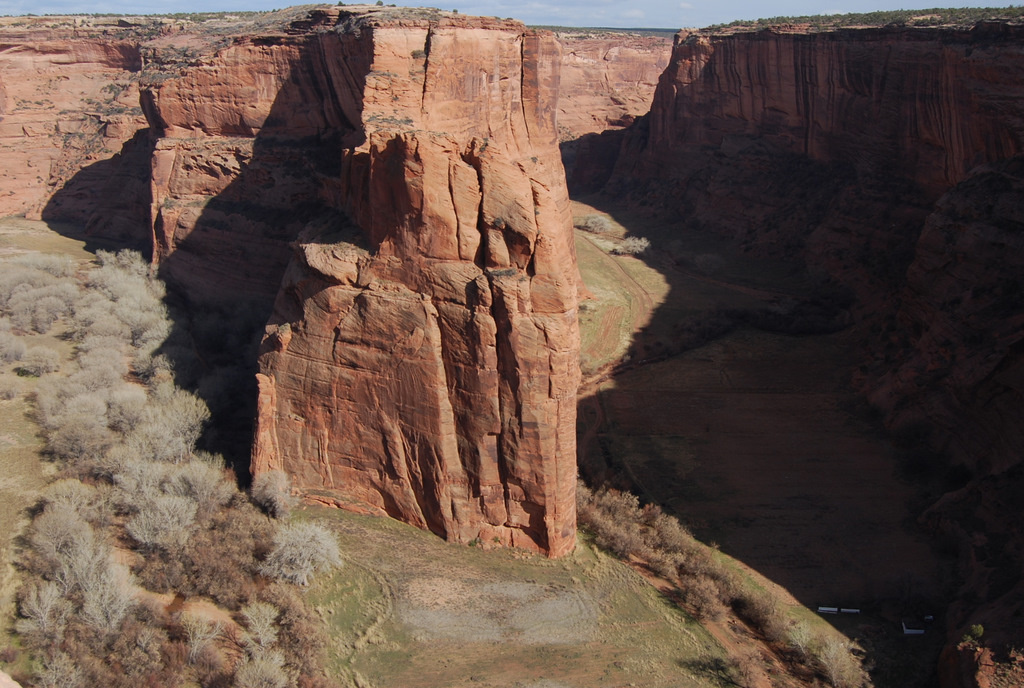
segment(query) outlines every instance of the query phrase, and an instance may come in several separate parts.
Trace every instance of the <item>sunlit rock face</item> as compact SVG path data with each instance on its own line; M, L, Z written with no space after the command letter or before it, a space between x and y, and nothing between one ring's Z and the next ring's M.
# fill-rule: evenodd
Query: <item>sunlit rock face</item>
M153 155L152 204L157 256L173 280L192 292L280 289L260 358L260 393L252 472L281 469L318 498L386 513L457 541L517 546L557 556L572 550L575 540L575 394L578 382L577 278L569 209L555 126L560 50L552 35L528 30L517 22L462 17L435 11L331 9L314 12L313 29L238 40L173 78L150 84L143 98L151 125L161 133Z

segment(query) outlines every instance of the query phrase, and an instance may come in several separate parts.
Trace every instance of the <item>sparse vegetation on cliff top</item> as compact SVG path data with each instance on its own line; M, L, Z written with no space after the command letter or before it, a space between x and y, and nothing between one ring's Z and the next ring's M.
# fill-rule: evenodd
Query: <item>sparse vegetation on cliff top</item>
M724 29L741 30L758 30L787 25L806 26L813 30L825 30L843 28L892 26L970 28L979 22L992 20L1018 22L1024 20L1024 7L1009 7L1001 8L942 8L915 10L896 10L859 13L801 16L781 16L749 20L740 20L729 23L710 26L705 31L719 31Z

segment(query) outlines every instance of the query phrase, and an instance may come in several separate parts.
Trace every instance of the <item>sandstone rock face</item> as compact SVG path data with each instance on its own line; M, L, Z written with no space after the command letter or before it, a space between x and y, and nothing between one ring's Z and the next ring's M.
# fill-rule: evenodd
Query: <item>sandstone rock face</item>
M1024 27L987 22L970 30L882 28L811 33L781 30L680 38L656 92L651 112L627 131L601 178L591 179L607 193L654 212L674 214L689 230L716 232L755 252L801 258L808 268L848 287L855 298L854 314L865 332L866 359L855 382L895 428L915 428L934 452L930 468L948 492L925 512L921 520L959 544L964 588L949 608L947 632L954 644L970 623L984 623L989 643L1019 643L1024 595L1020 575L1024 541L1018 529L1024 436L1019 420L1024 412L1022 237L1024 198ZM951 646L944 655L942 674L950 687L975 673L974 660Z
M581 32L563 31L556 34L562 49L560 90L558 100L558 123L560 139L566 141L612 129L622 129L649 111L659 78L668 65L673 43L670 37L623 32Z
M97 31L82 29L83 37L70 27L51 29L38 18L4 18L0 23L0 154L4 161L0 174L0 215L24 215L37 220L54 194L65 190L59 203L49 208L48 217L86 223L100 199L88 190L108 181L118 152L146 123L139 105L137 77L142 65L138 42L122 35L100 36ZM89 171L67 187L72 178L88 166Z
M432 11L334 8L314 11L303 29L241 38L170 79L149 81L142 96L148 119L161 136L154 146L151 192L157 257L173 279L194 292L280 291L260 358L260 394L252 473L281 469L325 501L354 503L432 530L454 541L521 546L556 556L570 551L575 541L575 394L578 381L577 281L568 200L554 127L560 51L552 35L527 30L517 22L468 18Z
M591 183L636 204L679 215L690 225L721 233L756 251L801 255L813 266L853 288L870 310L880 306L878 295L898 285L910 261L921 225L937 198L979 164L1005 159L1024 150L1024 98L1017 96L1024 63L1019 46L1024 28L1000 24L979 26L973 30L879 28L807 33L773 30L728 35L698 34L679 39L657 90L650 115L631 128L612 168ZM593 165L582 161L576 167L602 168L600 157Z
M556 35L562 47L561 74L557 118L563 161L571 187L593 188L595 179L606 179L621 139L622 130L649 111L657 83L671 56L672 42L668 37L625 32L585 32L561 31ZM576 160L583 160L584 164L577 166Z
M969 460L979 473L1001 473L1020 463L1020 448L1024 446L1024 430L1018 420L1024 404L1024 295L1024 157L1019 157L980 168L939 200L924 224L900 297L896 331L904 335L898 354L883 362L871 399L899 424L924 419L947 429L942 449L958 460Z

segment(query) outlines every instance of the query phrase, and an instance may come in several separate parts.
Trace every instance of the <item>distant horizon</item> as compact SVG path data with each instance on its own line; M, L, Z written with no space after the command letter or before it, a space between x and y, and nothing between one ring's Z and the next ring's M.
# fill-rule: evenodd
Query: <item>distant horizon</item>
M882 6L875 0L780 0L772 4L756 3L749 0L692 1L666 0L638 0L624 5L610 0L561 0L556 3L539 0L470 0L469 4L451 0L452 6L438 8L446 10L457 9L461 14L513 18L530 25L576 28L674 30L785 16L814 16L901 10L915 11L937 9L935 2L901 2L896 6ZM88 3L78 0L0 0L0 16L96 14L129 15L153 15L186 13L270 11L290 6L266 0L222 0L211 2L192 0L169 0L156 10L153 3L134 0L100 0ZM1014 6L1013 2L974 2L949 5L958 8L1005 8ZM422 3L396 0L386 3L406 7L430 6Z

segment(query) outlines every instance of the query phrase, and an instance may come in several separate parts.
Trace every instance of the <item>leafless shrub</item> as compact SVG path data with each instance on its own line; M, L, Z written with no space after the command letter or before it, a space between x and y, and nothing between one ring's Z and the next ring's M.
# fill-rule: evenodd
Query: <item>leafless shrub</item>
M57 371L60 367L61 356L57 351L43 346L36 346L28 349L22 358L18 369L25 374L35 376L39 376Z
M0 331L0 362L9 363L21 360L25 354L26 350L26 346L21 339L7 331Z
M631 236L626 238L618 245L613 248L611 252L617 255L639 255L647 251L650 246L650 242L647 238Z
M71 382L80 384L88 390L110 390L119 387L124 377L128 372L127 362L124 356L117 350L93 350L85 352L80 352L77 358L78 369L69 378Z
M726 611L726 607L721 599L721 593L713 580L705 577L688 577L681 582L684 598L694 611L697 617L701 619L717 621L723 617Z
M320 654L328 641L323 631L323 624L304 602L296 587L278 582L267 586L260 591L258 599L272 604L280 610L278 621L279 633L277 647L287 658L288 666L298 672L305 681L319 673L318 665Z
M289 680L284 668L284 658L281 653L271 651L259 657L245 659L237 667L233 684L235 688L283 688L288 685Z
M66 411L58 416L54 422L57 427L47 434L48 450L57 457L75 463L102 455L114 440L106 425L105 415L106 407L102 405L100 415L95 415L78 411Z
M37 676L38 684L43 688L80 688L85 685L84 677L76 662L64 652L59 651L48 656L44 656L42 668Z
M608 218L602 215L591 214L580 218L575 224L576 227L585 231L596 234L606 234L612 230L612 224Z
M279 470L270 470L255 477L251 489L251 495L254 502L270 515L276 518L283 518L287 516L298 500L291 494L291 481L287 474Z
M185 634L188 647L187 661L191 664L195 664L203 650L222 634L222 628L220 624L190 613L183 613L180 620L181 627Z
M100 295L96 294L89 294L83 298L74 311L74 328L76 332L76 339L83 339L87 337L110 337L124 342L129 341L131 336L130 329L111 312L109 302Z
M21 382L16 378L2 376L0 379L0 400L11 400L16 398L20 395L22 388Z
M810 659L813 645L815 638L808 623L802 621L793 623L789 628L787 632L787 644L791 647L804 659Z
M50 644L62 633L68 617L72 610L70 603L66 600L60 587L52 581L38 581L28 587L22 594L19 606L19 612L22 618L17 621L16 626L17 632L41 643Z
M834 688L852 688L861 684L861 672L859 664L852 654L848 643L833 636L822 641L814 650L815 659L819 667Z
M149 499L140 505L139 510L126 524L126 530L131 537L143 547L181 547L187 540L196 517L197 505L191 499L174 495L160 494Z
M125 435L141 423L145 416L145 407L148 401L145 391L137 385L129 384L120 384L107 395L106 403L107 407L106 416L108 425L111 429L120 434Z
M78 547L90 543L94 538L92 528L74 511L66 505L56 504L47 507L44 512L35 518L29 532L29 541L33 550L47 563L49 577L52 579L62 562L68 561L75 553Z
M131 446L119 445L110 449L101 460L94 462L93 469L98 477L108 476L114 486L113 498L124 512L138 512L145 504L163 493L162 487L171 468L165 463L152 461L139 456Z
M191 456L192 449L209 417L209 410L201 399L182 390L165 385L161 385L154 389L146 414L146 418L127 439L128 443L136 449L140 455L162 461L180 462Z
M755 590L745 590L733 602L733 606L741 617L764 634L767 639L774 642L785 642L787 633L787 622L784 613L780 610L777 598L768 592Z
M274 547L259 570L265 575L300 585L307 585L310 578L316 571L340 566L342 562L336 540L330 532L318 524L309 522L302 522L293 524L286 524L279 527L273 538Z
M130 573L124 565L116 562L107 554L105 564L87 578L80 579L83 596L83 603L81 613L83 619L96 630L109 633L117 630L124 617L136 602L133 594Z
M47 273L55 277L69 277L74 275L75 267L70 257L62 255L52 254L33 253L16 257L11 262L20 266Z
M163 649L170 644L167 633L164 629L135 620L126 620L112 647L111 656L116 664L134 684L138 685L140 679L146 677L157 677L163 669ZM166 682L157 685L175 685L174 683Z
M154 383L152 382L160 383L168 381L173 368L168 358L162 354L154 356L149 352L141 351L136 357L134 363L134 369L138 376L147 382Z
M247 635L245 640L251 656L263 656L277 641L278 634L277 621L280 612L276 606L266 602L254 602L243 607L241 612L247 631Z
M55 283L58 279L47 273L30 267L14 265L5 261L0 272L0 310L8 310L10 300L20 293Z
M103 520L106 504L105 496L97 487L83 483L76 479L62 479L48 485L43 491L42 498L48 509L61 510L76 514L82 519L91 523Z
M236 492L235 486L226 480L222 468L200 460L193 460L176 467L170 472L164 488L168 494L176 495L190 499L196 504L198 516L204 517L227 503Z

